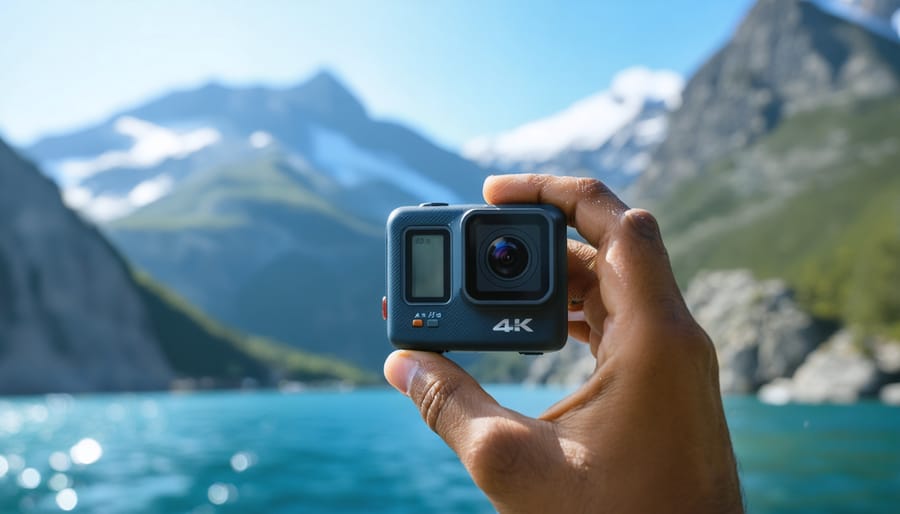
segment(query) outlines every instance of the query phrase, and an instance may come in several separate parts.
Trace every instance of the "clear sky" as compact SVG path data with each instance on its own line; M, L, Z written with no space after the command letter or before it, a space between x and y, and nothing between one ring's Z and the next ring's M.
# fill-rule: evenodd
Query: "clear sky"
M634 65L672 69L687 76L721 45L752 4L752 0L658 0L528 1L501 0L369 1L52 1L0 0L0 134L15 144L26 144L39 136L83 126L173 89L196 86L214 79L233 85L266 84L285 86L302 80L324 66L332 70L360 97L374 116L404 122L446 146L456 147L475 136L499 132L555 112L588 95L606 88L615 72Z

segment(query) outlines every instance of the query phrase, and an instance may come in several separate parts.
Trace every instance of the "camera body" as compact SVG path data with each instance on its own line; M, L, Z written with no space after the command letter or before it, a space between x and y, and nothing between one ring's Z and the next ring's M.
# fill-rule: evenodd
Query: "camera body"
M548 205L465 205L423 204L417 207L401 207L392 212L387 223L387 293L384 311L389 339L396 348L435 351L517 351L523 353L540 353L561 349L567 338L567 273L565 217L558 208Z

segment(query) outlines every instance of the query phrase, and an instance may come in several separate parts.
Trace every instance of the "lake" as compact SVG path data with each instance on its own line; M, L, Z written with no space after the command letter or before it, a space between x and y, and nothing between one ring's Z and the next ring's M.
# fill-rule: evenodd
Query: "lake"
M417 513L492 513L491 505L475 487L451 451L423 425L410 401L390 389L344 391L320 391L285 394L277 392L227 392L188 394L144 394L43 397L0 399L0 513L20 512L147 513L275 513L314 512ZM724 402L739 460L744 491L751 513L896 513L900 504L900 409L870 402L847 406L765 405L750 397L728 397ZM488 388L501 402L526 413L537 414L566 393L559 389L506 386Z

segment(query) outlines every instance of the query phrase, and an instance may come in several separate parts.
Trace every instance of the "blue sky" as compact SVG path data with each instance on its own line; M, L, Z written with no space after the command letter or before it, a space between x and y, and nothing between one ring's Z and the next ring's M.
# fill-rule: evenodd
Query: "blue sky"
M457 147L475 136L499 132L559 111L577 100L606 88L615 72L636 65L670 69L688 75L726 40L752 2L748 0L603 0L571 2L492 0L438 1L156 1L152 2L0 0L0 134L15 144L26 144L39 136L83 126L172 89L196 86L214 79L231 84L292 85L325 66L338 74L363 101L374 116L402 121L448 147Z

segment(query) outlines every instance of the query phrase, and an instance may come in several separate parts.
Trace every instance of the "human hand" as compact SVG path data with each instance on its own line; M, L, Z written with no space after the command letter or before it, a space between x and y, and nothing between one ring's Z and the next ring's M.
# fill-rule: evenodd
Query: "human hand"
M400 350L390 354L384 365L387 382L411 398L427 424L455 451L478 487L482 489L499 512L614 512L618 513L699 512L743 512L737 473L719 390L716 356L712 343L687 310L673 276L655 219L646 211L627 208L612 192L596 180L532 175L489 176L484 185L484 197L490 203L549 203L557 206L589 244L568 240L569 297L572 305L582 308L584 321L569 322L569 335L589 344L598 366L583 386L535 419L500 406L468 373L440 354Z

